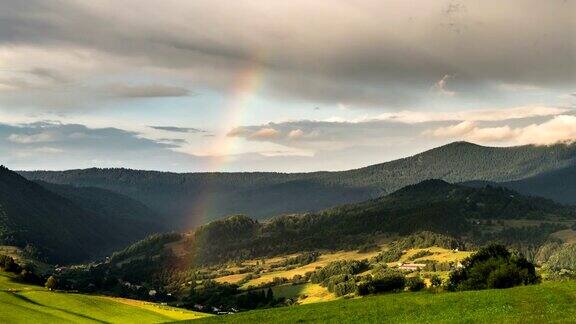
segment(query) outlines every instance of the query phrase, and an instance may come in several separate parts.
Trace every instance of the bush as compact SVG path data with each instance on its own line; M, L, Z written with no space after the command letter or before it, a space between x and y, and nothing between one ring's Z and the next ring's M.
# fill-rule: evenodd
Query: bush
M338 283L334 288L334 292L337 297L338 297L350 294L356 292L357 288L356 284L354 280L347 280L349 281Z
M426 286L423 279L418 276L419 277L413 277L407 278L406 283L406 285L409 291L413 291L414 292L419 291L425 288Z
M523 256L511 254L503 245L490 245L481 249L463 262L463 268L452 271L450 275L448 287L451 290L474 290L492 288L507 288L523 284L525 285L538 283L540 279L537 275L533 264L526 260Z
M434 287L438 287L442 285L442 280L440 276L436 274L435 274L431 277L430 282L431 280L431 286Z
M58 283L56 278L52 276L50 276L47 280L45 284L45 287L51 290L56 289Z
M403 290L406 284L406 280L405 275L401 272L397 270L393 269L386 269L386 270L379 272L375 274L372 280L373 291L376 293L381 292L386 292Z

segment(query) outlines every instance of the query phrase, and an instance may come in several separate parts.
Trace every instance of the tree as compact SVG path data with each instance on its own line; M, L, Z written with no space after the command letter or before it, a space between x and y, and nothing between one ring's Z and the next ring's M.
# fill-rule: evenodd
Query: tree
M442 280L440 276L436 274L435 274L431 277L430 282L431 280L431 286L434 287L438 287L442 285Z
M44 286L50 290L52 290L56 288L58 283L56 278L52 276L50 276L47 280Z
M536 273L534 265L521 255L517 255L510 253L503 245L492 244L481 249L463 262L463 268L457 269L451 272L448 285L449 290L475 290L491 288L507 288L523 284L525 285L538 283L541 279Z
M273 301L274 297L272 288L270 287L268 287L266 294L266 300L271 301Z
M407 278L406 283L406 285L409 291L413 291L413 292L422 290L426 286L423 280L423 279L418 276L419 277L413 277Z

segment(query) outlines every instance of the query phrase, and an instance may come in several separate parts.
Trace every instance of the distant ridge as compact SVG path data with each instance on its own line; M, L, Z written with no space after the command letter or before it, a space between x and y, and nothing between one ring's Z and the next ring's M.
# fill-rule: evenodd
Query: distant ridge
M344 203L358 202L390 193L405 186L417 183L427 179L441 179L451 183L474 181L510 182L520 180L576 165L576 144L560 144L548 146L487 147L465 142L454 142L410 157L353 170L332 172L295 173L291 174L258 172L234 173L177 173L123 169L93 169L61 171L43 171L21 172L22 175L30 179L62 184L97 187L117 192L133 198L160 213L164 222L173 229L183 229L232 214L243 213L262 219L276 214L315 211ZM531 194L529 187L524 193Z

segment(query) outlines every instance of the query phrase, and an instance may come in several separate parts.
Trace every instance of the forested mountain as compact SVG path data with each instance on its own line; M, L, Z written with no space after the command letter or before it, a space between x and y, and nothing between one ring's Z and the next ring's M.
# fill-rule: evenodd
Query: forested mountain
M504 225L496 229L490 224L504 221L519 220L549 221L576 220L576 210L545 199L525 197L507 189L494 187L474 188L450 184L440 180L429 180L418 184L409 186L387 196L360 203L345 205L314 213L287 215L280 216L261 222L242 215L238 215L215 221L199 227L189 235L178 237L170 235L170 242L180 239L184 250L188 252L188 264L209 264L230 260L274 255L322 249L332 249L357 248L363 244L371 243L376 238L389 235L405 235L425 231L445 234L479 244L492 240L505 240L507 244L528 245L537 244L559 228L554 226L535 226L510 230ZM137 248L127 249L139 253L147 250L144 243ZM159 246L157 236L150 245L157 253ZM122 259L135 257L125 252ZM533 231L541 232L534 236ZM499 235L505 232L507 237Z
M464 142L457 142L424 152L415 156L354 170L335 172L293 173L175 173L121 169L89 169L81 170L20 172L26 178L54 183L98 187L124 194L138 200L161 214L166 224L176 229L183 229L231 214L244 213L260 219L283 213L312 212L340 204L357 202L381 196L408 185L428 179L442 179L453 183L475 180L505 182L519 180L540 174L574 166L576 162L576 144L561 144L550 146L526 146L499 148L481 146Z
M80 187L69 185L54 184L41 181L35 181L48 190L57 194L71 201L78 206L84 209L107 217L111 219L119 219L134 220L151 223L158 231L165 230L165 226L161 224L158 213L149 208L140 202L127 196L104 189L92 187Z
M37 251L40 256L52 262L72 262L85 260L95 257L101 257L149 234L163 229L163 227L148 221L140 221L133 218L121 217L122 212L129 212L126 208L112 216L105 213L114 205L103 207L98 205L99 198L90 197L83 199L80 194L87 192L95 193L90 189L82 189L73 194L74 188L58 187L58 191L64 193L69 199L51 191L39 184L30 181L4 167L0 167L0 245L28 246L30 251ZM129 202L130 198L116 197L114 193L106 193L102 201ZM143 212L146 208L142 206L137 211ZM132 206L138 203L133 202Z
M503 183L505 187L510 188L521 193L531 195L549 198L565 204L576 205L576 165L540 174L535 176L520 180Z

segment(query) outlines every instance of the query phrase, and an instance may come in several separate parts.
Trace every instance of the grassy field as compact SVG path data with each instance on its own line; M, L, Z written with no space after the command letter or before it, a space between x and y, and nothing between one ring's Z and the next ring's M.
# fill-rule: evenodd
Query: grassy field
M67 322L84 323L104 322L109 323L158 323L201 318L208 315L139 301L117 298L68 293L52 292L41 287L23 284L14 281L11 275L4 273L0 273L0 323L63 323Z
M439 247L431 247L427 248L416 248L407 250L405 254L402 256L398 262L414 262L418 263L424 260L428 260L440 262L456 262L461 261L470 256L474 252L466 251L455 251ZM422 251L430 251L433 255L423 257L413 260L408 260L417 253ZM390 264L397 263L394 262Z
M317 269L325 266L331 262L339 260L354 260L369 259L379 253L377 252L360 253L356 251L341 251L339 252L328 253L320 255L318 261L290 270L286 270L274 271L262 274L261 277L248 281L243 287L245 288L249 286L256 286L263 283L270 282L276 277L281 277L290 279L296 275L303 275L307 272L314 271ZM270 261L266 262L270 264Z
M509 289L446 293L433 293L427 292L388 294L350 300L338 300L330 302L254 311L230 315L201 319L193 323L213 322L234 323L279 323L316 322L379 323L383 322L404 323L446 322L453 323L489 322L494 323L517 323L576 322L576 282L570 282L548 282L534 286L517 287Z
M370 259L379 253L377 251L362 253L355 251L341 251L322 254L317 261L289 270L273 270L268 272L260 273L260 277L251 280L243 284L241 288L246 289L252 286L257 286L264 283L272 282L275 277L290 279L295 275L303 275L307 272L311 272L325 266L331 262L339 260L353 260ZM456 263L471 255L474 252L464 251L455 251L448 249L437 247L431 247L427 248L417 248L406 250L404 255L397 261L388 264L392 267L396 267L398 262L422 262L426 260L441 262L452 262ZM293 286L291 285L284 285L273 288L275 296L290 298L301 296L307 297L299 299L298 303L304 304L316 302L334 300L335 296L319 285L305 284ZM235 274L220 277L215 279L218 283L235 283L240 281L249 274L247 273ZM266 259L264 265L260 263L262 267L267 268L271 265L285 260L290 257L297 256L295 254ZM431 251L432 255L427 256L412 260L411 259L415 254L424 250ZM242 262L243 266L257 264L257 260L249 260ZM234 271L240 268L236 265L225 268L229 271ZM437 272L442 278L447 279L447 272Z
M337 298L334 294L329 292L326 288L314 283L302 283L304 284L291 285L293 284L288 284L277 286L272 287L273 293L276 298L288 298L295 299L300 304L307 304L319 302L331 301Z

